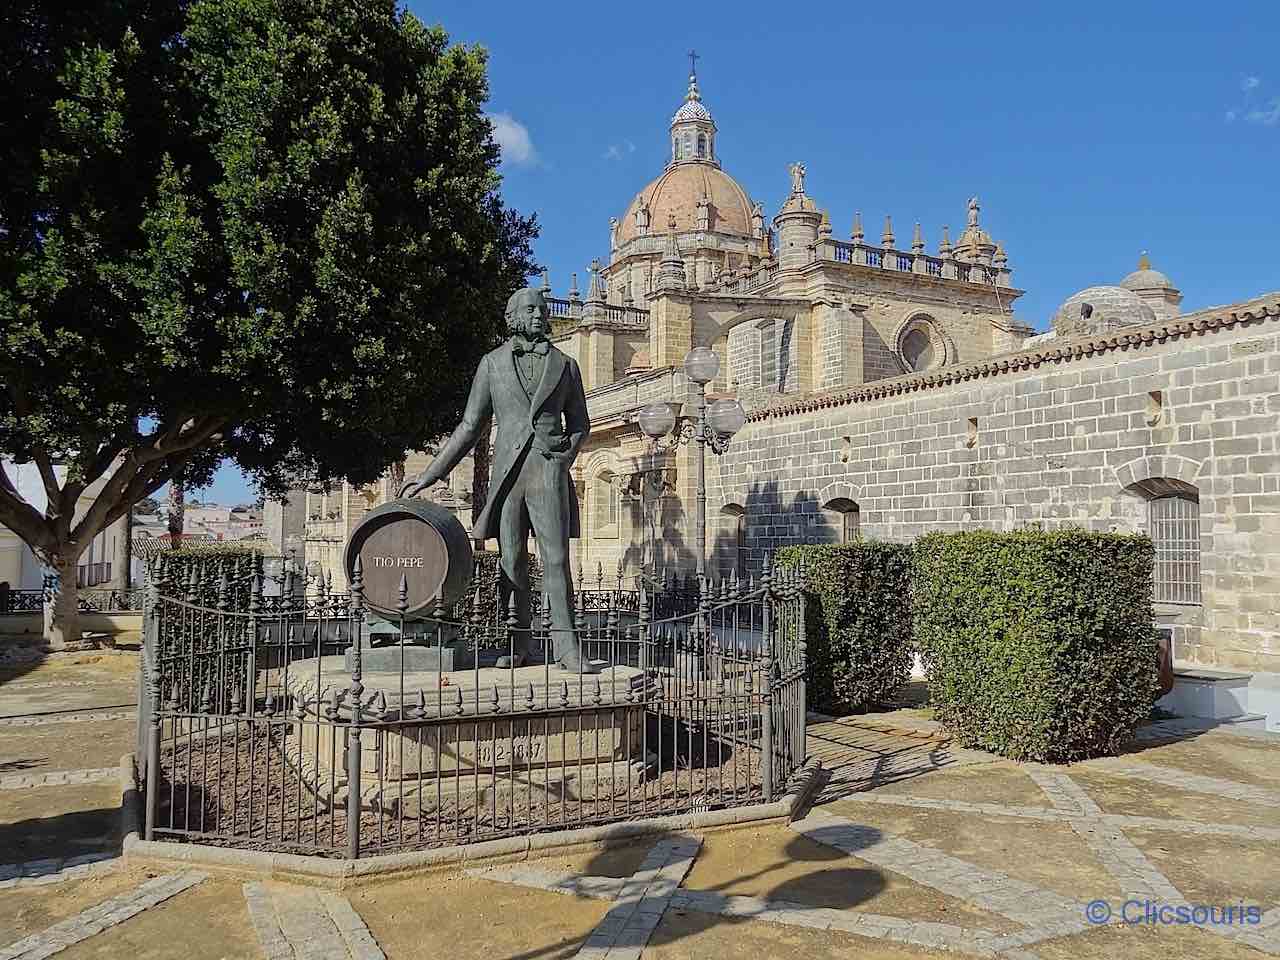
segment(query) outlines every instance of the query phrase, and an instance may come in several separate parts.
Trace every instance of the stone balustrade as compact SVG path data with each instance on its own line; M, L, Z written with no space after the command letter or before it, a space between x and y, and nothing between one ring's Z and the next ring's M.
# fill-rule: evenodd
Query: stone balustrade
M643 308L605 303L601 304L589 304L577 298L563 298L547 296L546 299L552 320L571 320L576 321L591 320L634 330L648 330L649 311ZM591 307L601 307L599 314L593 315Z
M952 257L938 257L877 247L861 243L824 238L813 244L814 259L819 260L921 275L940 279L1005 287L1011 287L1011 272L1007 268L978 263L963 262Z

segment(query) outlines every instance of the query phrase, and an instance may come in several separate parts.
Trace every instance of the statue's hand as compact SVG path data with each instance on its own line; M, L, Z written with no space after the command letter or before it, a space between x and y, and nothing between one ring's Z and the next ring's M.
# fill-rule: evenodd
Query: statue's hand
M397 494L397 499L411 498L416 496L436 482L436 478L432 478L425 472L417 477L407 481L402 485Z

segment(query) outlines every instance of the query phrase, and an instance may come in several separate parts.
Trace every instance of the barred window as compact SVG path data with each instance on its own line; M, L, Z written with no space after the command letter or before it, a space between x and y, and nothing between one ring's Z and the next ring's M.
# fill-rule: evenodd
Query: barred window
M1156 602L1180 604L1200 604L1201 597L1199 501L1180 495L1167 495L1151 499L1148 506L1150 534L1155 550L1153 577L1153 598Z
M860 534L860 513L858 504L846 498L835 498L824 504L823 508L828 514L840 543L850 543L856 541Z

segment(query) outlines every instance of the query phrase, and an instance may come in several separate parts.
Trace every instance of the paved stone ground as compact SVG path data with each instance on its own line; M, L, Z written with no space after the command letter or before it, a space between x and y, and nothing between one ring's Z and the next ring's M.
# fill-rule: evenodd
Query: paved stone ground
M854 956L876 960L953 956L1057 959L1125 956L1126 960L1229 960L1280 955L1280 738L1252 737L1176 723L1149 727L1126 755L1063 767L1013 764L952 746L919 710L811 724L809 747L828 770L815 805L792 825L676 837L448 876L393 880L339 894L303 886L238 881L189 871L147 876L119 862L112 761L132 743L130 658L80 655L0 669L0 960L104 958L394 960L441 955L453 960L522 960L805 956L806 960ZM1123 916L1142 918L1146 900L1172 911L1231 906L1257 922L1187 924L1123 923Z

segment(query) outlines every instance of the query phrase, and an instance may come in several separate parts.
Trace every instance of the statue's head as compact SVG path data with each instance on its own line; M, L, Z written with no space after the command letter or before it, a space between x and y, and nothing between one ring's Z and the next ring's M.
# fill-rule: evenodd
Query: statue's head
M526 287L513 293L507 303L505 314L506 325L510 333L522 335L529 339L545 339L550 333L549 309L541 290L531 287Z

